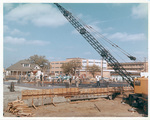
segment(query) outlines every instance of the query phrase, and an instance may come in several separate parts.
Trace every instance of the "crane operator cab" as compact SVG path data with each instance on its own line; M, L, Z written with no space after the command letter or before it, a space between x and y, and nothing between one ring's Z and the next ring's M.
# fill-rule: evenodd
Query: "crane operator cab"
M142 107L145 113L148 114L148 78L141 77L143 78L135 78L134 81L134 92L133 94L129 94L129 104L133 107Z

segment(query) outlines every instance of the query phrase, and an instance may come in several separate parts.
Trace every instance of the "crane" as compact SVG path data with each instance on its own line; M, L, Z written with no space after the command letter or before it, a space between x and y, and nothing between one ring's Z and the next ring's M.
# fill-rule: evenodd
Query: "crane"
M57 3L54 3L58 8L63 15L72 25L87 41L98 53L98 54L102 56L105 61L107 61L108 64L113 68L116 73L117 73L124 79L133 87L134 87L134 85L132 81L132 78L129 72L128 73L124 67L123 69L123 67L117 60L114 56L112 56L110 52L104 47L99 42L82 24L72 15L72 13L67 10L63 7ZM132 56L128 56L131 60L135 60L136 58Z

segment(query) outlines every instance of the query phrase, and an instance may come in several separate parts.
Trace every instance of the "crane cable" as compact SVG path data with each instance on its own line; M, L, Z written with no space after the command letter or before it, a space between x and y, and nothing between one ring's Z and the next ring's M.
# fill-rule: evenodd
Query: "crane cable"
M92 30L93 29L93 31L95 31L100 37L106 41L112 46L116 48L120 49L123 54L125 54L129 58L131 56L132 57L129 53L127 53L126 51L119 47L118 45L117 45L111 41L97 31L93 29L92 27L85 24L83 21L77 17L77 15L74 14L74 17L82 23L82 25L84 25L84 27L88 28L89 30ZM116 53L122 59L119 55ZM137 60L139 60L141 62L138 58ZM75 13L74 11L73 13ZM110 51L108 50L108 51ZM124 61L124 59L123 60ZM70 7L71 8L71 7ZM73 10L72 11L73 11ZM90 28L90 29L89 29ZM113 50L112 50L113 51ZM115 53L115 52L114 52Z
M119 57L122 61L127 62L118 54L110 47L108 48ZM106 45L104 46L107 46L105 42L107 41L102 42ZM98 40L100 38L98 38L95 36ZM107 50L110 52L108 49ZM102 40L103 40L103 39L102 38Z
M92 27L88 25L84 24L86 23L81 20L81 19L74 15L76 19L77 18L84 26L85 27L91 31L92 31L96 34L101 38L106 41L112 46L120 51L125 55L132 60L136 60L136 58L132 56L132 55L128 53L117 45L117 44L114 43L110 40L97 31Z
M87 25L80 19L76 16L75 16L84 26L85 27L91 31L91 28L90 30L88 25ZM115 51L110 48L111 50L111 52L112 50L114 54L115 53L117 55L118 55L118 57L124 61L125 63L125 60L123 58L115 52L114 52ZM105 44L105 46L107 46L106 43L103 42L103 44ZM107 48L105 48L106 50L110 52ZM101 42L103 41L98 41L102 44ZM96 35L95 37L97 38ZM91 27L91 26L90 25L90 27ZM94 30L94 29L93 28L93 30ZM95 31L96 31L96 30L95 29ZM97 33L97 35L98 35L98 34ZM102 38L102 37L101 36L101 38ZM105 42L106 42L106 41L105 40ZM104 45L103 45L103 46L104 46Z

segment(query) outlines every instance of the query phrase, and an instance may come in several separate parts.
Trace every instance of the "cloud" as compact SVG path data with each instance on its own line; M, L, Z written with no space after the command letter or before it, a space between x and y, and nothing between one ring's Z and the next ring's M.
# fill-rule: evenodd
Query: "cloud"
M81 13L76 16L80 19L83 17L83 14Z
M7 21L16 22L24 25L30 23L34 24L36 26L50 26L55 27L63 25L66 23L67 23L67 21L58 10L51 5L49 4L22 4L13 9L7 14L5 16L5 20Z
M81 34L75 29L70 33L77 35Z
M134 51L134 53L133 53L135 57L136 55L137 61L143 61L145 56L146 58L148 56L148 52L146 51Z
M6 43L15 44L23 44L27 41L23 38L15 38L17 37L14 38L10 36L8 36L4 38L4 42Z
M83 25L85 28L86 29L91 33L100 32L98 33L102 32L101 28L97 27L99 22L97 21L90 23L86 25ZM75 28L72 32L72 34L79 34L77 30Z
M25 44L30 45L41 45L39 46L43 45L41 46L49 44L50 42L38 40L27 40L24 38L20 38L8 36L4 37L4 43L12 44L16 44L25 45Z
M14 5L13 3L4 3L4 10L9 11L12 9L13 9Z
M21 31L17 29L13 29L10 33L11 35L24 36L25 36L29 35L29 32L25 33L26 32L21 32Z
M7 35L5 34L9 35L7 34L11 35L15 36L13 35L18 36L26 36L30 34L29 32L23 32L18 29L14 28L16 29L12 29L10 28L6 25L4 25L4 34Z
M13 52L14 51L15 51L17 50L9 47L4 47L5 50Z
M33 40L31 41L27 41L27 44L38 45L46 45L50 43L46 41L37 40Z
M4 32L5 34L10 32L10 28L6 25L4 25Z
M29 32L21 32L21 31L17 29L13 29L10 34L12 35L25 36L29 35Z
M147 52L139 51L135 51L134 54L136 54L138 56L147 56L148 55Z
M134 6L132 9L132 14L131 14L133 18L138 19L142 19L147 17L148 15L148 4L141 4L143 3L139 4L138 6Z
M96 32L94 31L98 32L102 32L102 30L98 27L96 27L98 26L94 24L90 24L88 25L90 30L92 31L90 32Z
M146 39L146 37L144 33L134 34L129 34L125 32L124 33L118 32L111 35L108 35L107 38L112 39L123 41L141 41Z

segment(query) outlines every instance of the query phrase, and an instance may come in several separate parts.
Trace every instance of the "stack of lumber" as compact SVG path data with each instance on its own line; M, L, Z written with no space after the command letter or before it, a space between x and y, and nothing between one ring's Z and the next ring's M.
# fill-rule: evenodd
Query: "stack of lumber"
M28 107L24 102L25 101L17 100L9 103L8 102L8 106L7 111L17 115L18 116L31 116L32 115L31 110L32 109Z

